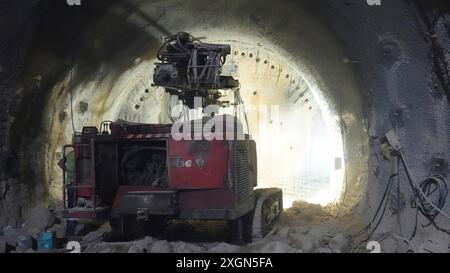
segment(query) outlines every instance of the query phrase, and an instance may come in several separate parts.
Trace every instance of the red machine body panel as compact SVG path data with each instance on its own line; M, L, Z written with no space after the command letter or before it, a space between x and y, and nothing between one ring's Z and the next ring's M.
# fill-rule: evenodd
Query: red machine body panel
M183 219L237 219L252 209L254 204L253 188L256 184L256 152L254 140L211 140L205 137L200 140L180 140L172 135L170 125L132 124L120 122L110 124L110 132L88 132L74 136L73 148L76 160L75 180L73 184L64 186L64 201L68 218L98 218L100 212L107 212L113 217L124 215L164 215L168 217Z
M118 190L113 201L112 207L117 207L121 204L119 204L121 196L126 193L131 192L156 192L160 191L161 192L167 190L167 189L151 187L152 186L120 186Z
M200 209L205 208L209 209L232 208L235 204L235 195L234 191L218 190L206 190L202 191L188 191L180 193L178 197L179 206L185 209Z
M170 137L168 148L168 157L169 187L175 189L222 189L226 183L228 176L229 146L227 141L215 140L211 141L201 140L196 141L186 140L176 141Z

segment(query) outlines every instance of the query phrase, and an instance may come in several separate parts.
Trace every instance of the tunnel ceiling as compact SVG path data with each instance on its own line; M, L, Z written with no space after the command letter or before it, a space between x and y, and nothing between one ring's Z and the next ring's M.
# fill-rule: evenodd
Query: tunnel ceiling
M448 83L445 55L448 51L448 19L421 1L389 1L378 7L369 6L363 1L292 1L128 1L87 1L80 7L66 8L64 1L31 1L7 6L12 11L8 22L16 15L17 21L2 39L9 42L1 54L2 94L2 181L0 187L5 202L1 202L0 209L9 217L2 217L1 221L15 221L32 202L57 193L60 181L55 168L61 143L68 142L74 126L77 131L85 121L97 126L102 119L122 118L140 121L166 122L161 102L166 100L162 91L150 87L152 63L164 36L179 31L187 31L198 37L210 41L230 42L239 53L252 54L264 53L268 68L274 65L283 72L306 82L315 104L329 119L329 126L337 124L341 126L346 172L339 210L365 215L373 210L389 175L389 168L381 154L380 144L385 133L396 128L411 162L418 174L430 172L436 161L442 162L440 171L448 174L450 124L449 103L445 93ZM248 100L254 99L253 93L246 93ZM439 38L432 39L430 33L439 34ZM76 117L72 126L71 113Z

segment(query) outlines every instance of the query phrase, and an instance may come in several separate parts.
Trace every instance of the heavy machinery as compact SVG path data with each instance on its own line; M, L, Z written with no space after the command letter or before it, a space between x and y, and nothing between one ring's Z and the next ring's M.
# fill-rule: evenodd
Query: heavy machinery
M257 161L255 141L247 134L238 135L242 130L242 123L235 117L227 115L216 115L182 123L183 139L172 130L173 124L140 124L123 121L103 122L99 127L84 127L82 132L74 135L72 145L64 145L62 158L64 189L64 216L69 219L94 219L109 218L112 226L124 236L132 234L138 226L158 227L169 219L196 219L228 221L233 241L249 241L263 237L271 231L283 208L281 188L257 189ZM231 48L226 45L203 44L185 32L168 38L158 54L162 62L155 65L154 84L165 88L168 93L177 96L192 109L195 96L203 99L203 106L215 103L220 97L219 89L236 87L239 83L232 78L220 75L220 68ZM73 158L75 166L70 176L66 164L70 154ZM215 121L210 132L198 131L198 124L202 126ZM211 140L211 133L217 138Z
M190 108L194 108L194 97L202 98L202 104L196 107L202 107L214 104L218 104L221 96L220 89L227 89L239 87L239 82L230 76L221 76L221 66L226 62L226 56L230 54L231 49L229 45L211 44L202 43L188 33L181 32L165 38L165 42L158 52L158 58L161 62L156 64L154 75L154 85L164 87L169 94L177 96L184 104Z

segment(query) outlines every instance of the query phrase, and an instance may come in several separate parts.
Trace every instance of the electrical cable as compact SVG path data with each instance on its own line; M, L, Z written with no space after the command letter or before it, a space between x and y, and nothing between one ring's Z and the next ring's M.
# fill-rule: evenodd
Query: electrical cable
M396 171L397 177L396 175L397 181L397 209L396 213L401 238L402 237L404 236L402 227L401 222L400 207L400 191L401 193L400 185L399 166L399 158L397 157L395 157L396 163L395 161Z
M447 185L444 178L440 175L434 175L427 178L419 183L419 187L422 191L428 194L421 197L420 192L416 190L415 194L417 199L419 199L422 206L417 207L432 223L439 213L442 213L441 209L443 208L446 198L448 194L448 190ZM434 193L436 191L439 193L436 205L439 209L436 209L432 204L434 203L429 203L426 197ZM431 191L431 187L435 186L435 190Z
M439 213L444 216L448 219L450 219L449 215L442 211L444 205L448 194L448 183L445 178L441 175L433 175L423 180L418 184L414 180L411 175L409 167L406 161L402 151L400 149L399 153L407 175L408 179L410 182L414 192L413 200L418 200L419 202L417 205L420 212L429 220L430 220L432 223ZM431 185L435 185L438 192L438 199L436 204L430 200L428 196L429 196L434 192L429 192ZM429 194L424 194L426 190Z
M370 229L371 226L377 217L379 212L385 201L384 201L387 195L390 190L390 187L392 179L390 178L386 187L383 194L382 198L379 203L375 213L368 225L352 236L355 237L356 237L360 235L364 232Z
M442 210L448 195L448 182L442 175L436 174L426 178L417 184L412 177L409 167L402 151L398 150L397 152L405 169L405 172L413 191L413 195L411 199L411 208L417 208L416 212L414 229L409 240L410 242L415 236L417 231L418 215L419 211L431 222L423 227L433 224L436 217L441 214L450 220L450 217L444 212ZM356 237L369 230L383 207L381 216L378 220L374 228L370 232L367 238L359 243L366 242L370 239L380 224L384 216L387 204L389 198L385 198L390 194L393 179L397 176L397 210L400 206L399 202L400 184L398 167L397 163L397 173L391 176L375 214L369 224L353 236ZM432 202L429 197L437 191L437 199L436 203ZM400 231L402 233L400 221ZM400 214L398 210L396 214Z
M360 242L366 242L370 240L377 229L381 223L384 217L386 210L389 198L386 198L386 200L384 203L384 204L381 216L380 216L378 221L375 226L371 231L366 239ZM392 180L391 178L388 187L387 195L385 196L389 196L390 192L392 188Z
M401 240L408 244L413 253L414 253L418 252L416 251L416 247L414 245L411 241L411 239L407 239L402 236L397 235L397 234L394 233L392 234L394 238Z
M417 231L418 217L419 210L417 207L415 217L415 221L414 228L412 232L409 240L412 240L415 236Z
M360 231L354 235L353 236L353 237L357 237L361 235L365 232L369 230L372 226L377 218L379 217L378 221L376 223L374 228L371 230L367 239L361 241L361 242L365 242L369 240L379 226L384 216L389 198L388 197L392 188L392 183L393 179L396 175L390 177L388 183L378 206L374 215L368 225L365 227ZM382 213L380 217L379 216L380 211L382 211Z

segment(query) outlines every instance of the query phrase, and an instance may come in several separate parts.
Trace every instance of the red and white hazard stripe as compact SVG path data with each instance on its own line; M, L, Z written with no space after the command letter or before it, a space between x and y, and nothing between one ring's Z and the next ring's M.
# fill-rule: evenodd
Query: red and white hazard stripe
M171 134L169 133L164 133L166 134L160 133L156 134L125 134L121 137L128 139L143 139L160 138L167 138L171 136Z

